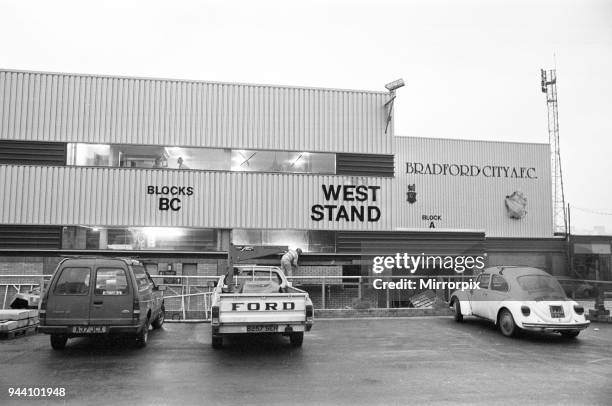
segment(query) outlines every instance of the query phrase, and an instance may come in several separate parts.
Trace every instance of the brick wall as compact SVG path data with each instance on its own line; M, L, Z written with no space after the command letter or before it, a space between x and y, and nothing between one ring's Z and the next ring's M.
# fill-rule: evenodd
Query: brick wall
M311 279L299 279L300 276L342 276L342 266L302 266L292 275L295 277L294 281L305 285L310 284L315 284L319 285L322 284L322 279L315 278ZM342 284L342 278L334 278L326 280L326 284L331 285L335 285Z
M45 262L43 257L0 257L0 283L25 283L32 282L37 283L41 280L38 278L26 277L26 275L43 275L45 268ZM24 278L3 278L2 275L24 275Z

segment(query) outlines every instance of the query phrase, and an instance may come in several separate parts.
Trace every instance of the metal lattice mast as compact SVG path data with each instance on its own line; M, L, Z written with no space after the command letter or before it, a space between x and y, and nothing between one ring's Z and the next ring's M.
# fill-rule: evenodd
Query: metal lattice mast
M567 234L567 220L563 186L559 139L558 107L556 81L556 69L548 70L541 69L541 86L542 92L546 94L547 101L549 142L551 150L551 168L553 208L553 224L555 233Z

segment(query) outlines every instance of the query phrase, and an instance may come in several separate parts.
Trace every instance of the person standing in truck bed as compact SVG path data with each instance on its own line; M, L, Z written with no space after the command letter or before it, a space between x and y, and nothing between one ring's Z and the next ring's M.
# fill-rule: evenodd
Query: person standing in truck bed
M281 261L281 268L286 276L289 277L293 276L293 271L295 267L295 270L299 269L298 260L299 256L302 254L302 250L299 247L295 250L290 250L282 256Z

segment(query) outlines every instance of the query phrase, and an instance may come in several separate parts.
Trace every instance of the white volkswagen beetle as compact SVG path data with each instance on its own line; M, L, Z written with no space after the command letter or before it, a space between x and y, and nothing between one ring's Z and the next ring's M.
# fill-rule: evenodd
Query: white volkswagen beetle
M464 316L472 315L490 320L498 326L503 335L512 336L523 330L556 332L571 338L578 336L581 330L586 329L591 323L585 319L585 309L574 301L568 298L559 283L550 274L537 268L510 266L497 266L485 269L477 278L480 288L462 291L456 291L452 293L449 304L454 308L456 321L461 322Z

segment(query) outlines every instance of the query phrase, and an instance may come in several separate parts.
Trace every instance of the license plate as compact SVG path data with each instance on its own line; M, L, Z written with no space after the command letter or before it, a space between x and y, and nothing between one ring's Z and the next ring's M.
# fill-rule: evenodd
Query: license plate
M551 317L554 318L561 318L565 317L564 314L563 307L561 306L555 306L551 305L550 308Z
M106 326L75 326L71 329L73 333L82 334L97 334L106 333L107 329Z
M252 332L256 333L265 332L277 332L278 330L278 326L276 325L248 325L247 328L247 332Z

